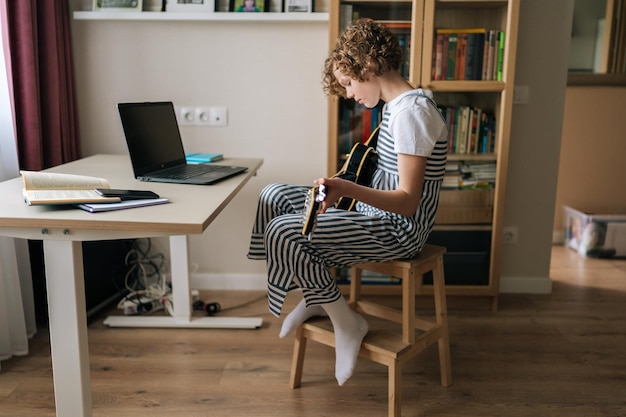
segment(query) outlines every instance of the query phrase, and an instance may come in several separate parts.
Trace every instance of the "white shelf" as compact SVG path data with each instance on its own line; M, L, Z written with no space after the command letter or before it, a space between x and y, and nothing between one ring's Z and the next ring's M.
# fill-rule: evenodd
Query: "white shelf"
M317 12L309 13L280 13L276 12L258 13L245 13L223 12L206 13L180 12L133 12L77 11L73 13L74 20L121 20L144 21L237 21L241 22L245 21L264 22L328 22L328 13Z

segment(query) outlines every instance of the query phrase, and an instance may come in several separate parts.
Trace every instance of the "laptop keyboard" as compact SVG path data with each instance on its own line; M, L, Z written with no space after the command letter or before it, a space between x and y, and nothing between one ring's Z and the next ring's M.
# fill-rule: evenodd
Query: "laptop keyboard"
M195 165L188 165L181 167L177 167L171 170L159 173L152 176L159 178L173 180L182 180L200 175L209 172L219 169L220 166L200 164Z

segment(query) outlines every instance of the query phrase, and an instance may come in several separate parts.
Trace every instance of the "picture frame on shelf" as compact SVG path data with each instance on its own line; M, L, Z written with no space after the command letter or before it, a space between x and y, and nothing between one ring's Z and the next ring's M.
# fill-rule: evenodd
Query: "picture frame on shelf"
M207 13L215 11L215 0L166 0L165 7L165 12L203 12Z
M269 11L269 0L230 0L229 5L229 12L264 12Z
M136 11L141 12L143 0L93 0L93 11Z
M312 13L312 0L284 0L285 4L284 9L286 13Z

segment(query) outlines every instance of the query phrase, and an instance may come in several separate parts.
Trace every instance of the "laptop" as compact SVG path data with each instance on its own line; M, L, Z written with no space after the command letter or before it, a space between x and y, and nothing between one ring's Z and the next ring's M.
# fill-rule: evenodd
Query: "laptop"
M247 167L209 164L191 164L187 163L173 103L169 102L142 102L138 103L119 103L118 108L130 156L135 178L142 181L189 184L209 185L239 174L246 171Z

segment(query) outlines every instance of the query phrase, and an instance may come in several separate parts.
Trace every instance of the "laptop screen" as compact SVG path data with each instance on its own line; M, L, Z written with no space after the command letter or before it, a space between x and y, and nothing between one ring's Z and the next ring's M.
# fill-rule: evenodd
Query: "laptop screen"
M185 154L180 134L173 104L172 102L143 102L141 103L119 103L118 108L135 176L139 176L165 168L185 164Z

